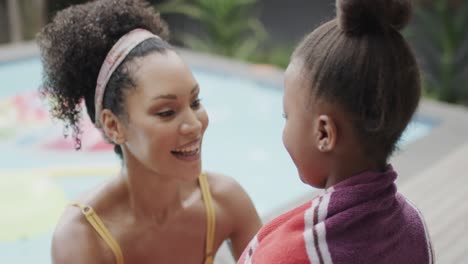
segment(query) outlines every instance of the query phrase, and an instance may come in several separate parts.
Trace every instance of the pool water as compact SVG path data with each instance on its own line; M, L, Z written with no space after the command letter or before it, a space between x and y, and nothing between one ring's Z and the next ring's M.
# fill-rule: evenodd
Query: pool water
M62 125L48 118L47 106L40 100L35 92L41 80L41 66L38 58L0 64L0 132L0 146L3 150L0 159L0 207L3 216L0 222L0 254L3 263L50 263L50 246L51 232L64 205L79 194L118 172L119 162L108 146L102 144L98 133L90 123L86 124L83 139L83 150L78 152L73 150L71 139L63 139ZM221 172L235 178L247 191L261 215L265 215L311 192L311 188L303 184L299 179L295 168L282 144L281 136L284 123L282 116L282 94L281 89L247 79L241 79L231 74L195 69L195 76L200 85L202 102L207 110L210 118L210 124L205 135L203 149L203 168L208 170ZM434 125L422 117L416 117L405 132L400 143L402 147L428 134Z

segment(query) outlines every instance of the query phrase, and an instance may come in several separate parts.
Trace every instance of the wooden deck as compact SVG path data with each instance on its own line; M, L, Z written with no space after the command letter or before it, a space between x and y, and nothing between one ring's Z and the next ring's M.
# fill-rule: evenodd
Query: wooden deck
M400 192L404 194L409 199L414 202L424 215L432 241L436 263L449 264L455 264L468 263L468 155L468 145L467 143L435 165L429 164L428 169L406 181L400 187Z

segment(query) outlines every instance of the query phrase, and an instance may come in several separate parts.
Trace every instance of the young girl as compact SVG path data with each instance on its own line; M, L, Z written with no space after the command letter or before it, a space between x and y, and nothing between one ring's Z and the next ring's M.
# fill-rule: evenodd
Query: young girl
M283 133L283 142L293 161L303 182L317 188L324 188L325 192L307 203L277 218L261 229L248 246L238 263L314 263L381 263L404 264L433 263L430 242L421 213L397 191L394 181L398 175L387 162L397 142L416 109L420 96L419 70L412 52L399 31L406 25L410 17L411 7L409 0L337 0L337 17L321 26L307 36L294 52L285 74L284 107L286 122Z
M231 239L234 256L237 258L259 228L260 220L248 196L234 180L221 175L201 172L201 152L203 136L208 124L208 117L198 97L201 88L186 65L166 41L167 31L163 23L146 2L135 0L100 0L71 7L57 14L54 20L41 31L38 37L44 69L44 81L42 93L51 99L53 116L65 121L73 130L77 145L80 146L80 119L84 102L88 115L109 142L115 145L115 150L122 160L122 167L119 175L78 199L64 213L54 233L52 245L53 263L212 263L214 254L225 239Z

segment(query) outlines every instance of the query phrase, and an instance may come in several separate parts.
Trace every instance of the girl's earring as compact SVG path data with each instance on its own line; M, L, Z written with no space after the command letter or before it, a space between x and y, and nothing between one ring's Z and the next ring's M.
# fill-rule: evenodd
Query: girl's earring
M319 148L320 151L323 151L324 149L324 145L320 145Z

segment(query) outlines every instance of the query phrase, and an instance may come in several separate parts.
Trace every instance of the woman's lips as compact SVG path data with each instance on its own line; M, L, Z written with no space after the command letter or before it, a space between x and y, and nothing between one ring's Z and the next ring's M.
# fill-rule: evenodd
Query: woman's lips
M171 152L175 157L181 160L188 161L194 161L200 159L201 140L197 139L173 150Z

